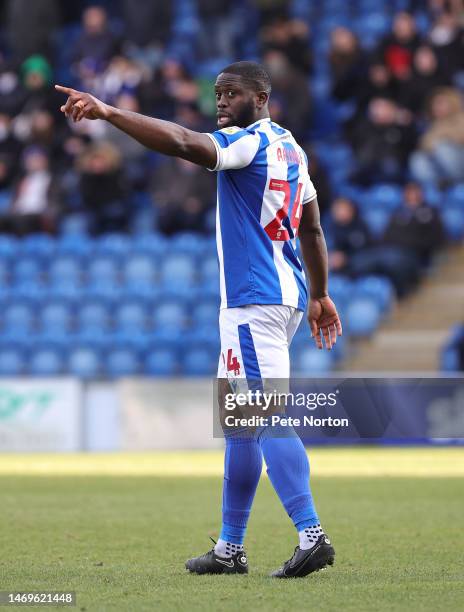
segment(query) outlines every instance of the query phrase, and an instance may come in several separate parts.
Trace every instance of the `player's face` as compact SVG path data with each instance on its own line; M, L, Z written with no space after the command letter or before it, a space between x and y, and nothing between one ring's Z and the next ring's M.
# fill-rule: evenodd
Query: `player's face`
M242 79L239 75L227 74L221 73L216 80L215 86L217 113L217 124L219 129L232 126L245 127L253 123L256 119L255 115L257 110L256 101L256 92L244 86Z

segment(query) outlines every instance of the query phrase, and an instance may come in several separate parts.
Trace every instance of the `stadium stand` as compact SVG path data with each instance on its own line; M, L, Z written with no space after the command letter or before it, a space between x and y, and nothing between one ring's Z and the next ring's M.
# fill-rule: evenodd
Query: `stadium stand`
M29 25L27 11L20 24L8 0L0 48L0 374L53 375L71 373L86 379L141 374L157 376L215 374L217 357L218 275L214 238L215 177L187 163L161 159L100 122L68 123L58 110L62 100L51 87L54 81L92 91L109 103L175 121L202 132L215 129L213 83L219 69L236 58L262 59L273 78L274 92L271 111L275 120L290 128L317 162L317 175L327 181L328 205L323 211L323 223L331 253L331 291L344 320L348 338L369 338L391 312L396 300L410 293L431 267L436 253L448 244L461 244L464 236L464 37L459 3L418 0L330 0L218 1L214 16L209 16L202 0L179 0L171 4L146 0L86 2L84 10L49 2L50 19L38 29ZM308 328L303 323L292 346L295 373L325 372L337 367L347 350L338 345L330 354L308 347ZM443 351L443 369L459 366L455 336ZM22 41L17 34L25 29L35 35Z

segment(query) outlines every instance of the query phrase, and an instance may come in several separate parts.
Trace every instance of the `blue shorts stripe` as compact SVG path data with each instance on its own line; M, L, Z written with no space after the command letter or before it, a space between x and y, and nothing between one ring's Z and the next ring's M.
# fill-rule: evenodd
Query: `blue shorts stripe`
M242 324L238 326L239 341L246 377L249 380L261 380L261 374L254 344L249 324Z

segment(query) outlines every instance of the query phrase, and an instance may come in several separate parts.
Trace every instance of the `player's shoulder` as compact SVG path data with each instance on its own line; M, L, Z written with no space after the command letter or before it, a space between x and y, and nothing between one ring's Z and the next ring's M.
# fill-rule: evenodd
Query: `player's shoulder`
M231 126L216 130L212 135L223 149L239 141L245 142L254 138L256 134L246 128L242 128L237 126Z

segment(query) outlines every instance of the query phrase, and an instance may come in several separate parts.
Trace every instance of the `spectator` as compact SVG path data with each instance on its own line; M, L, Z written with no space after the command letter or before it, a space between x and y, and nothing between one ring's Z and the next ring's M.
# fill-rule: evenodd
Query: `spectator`
M82 32L74 47L73 54L74 61L78 63L78 72L86 74L88 70L92 73L100 73L105 67L112 57L118 53L120 45L120 40L109 30L107 15L105 9L99 6L91 6L84 10L82 21Z
M406 107L410 109L413 113L418 114L425 110L425 104L430 93L435 89L442 86L449 85L449 79L444 72L439 69L438 61L435 52L431 46L423 45L415 52L413 63L414 73L412 78L403 93L403 98Z
M125 180L121 157L117 149L109 143L102 142L89 146L77 160L77 168L80 174L80 192L83 205L90 218L93 231L97 234L108 232L123 232L128 230L129 214L125 200L127 195Z
M329 225L332 231L334 245L329 255L329 263L332 270L343 273L356 278L362 276L374 274L388 277L394 285L398 296L403 296L412 288L419 278L420 264L415 253L405 249L395 244L381 244L373 241L365 224L360 217L354 204L349 199L341 197L335 200L331 207L331 218Z
M5 114L0 114L0 190L10 189L14 180L19 162L21 149L21 145L12 132L12 121L10 116Z
M173 15L172 2L161 2L158 0L122 0L122 16L126 28L125 37L128 43L140 51L146 50L153 47L161 50L170 39ZM142 57L146 57L145 53Z
M392 76L388 68L382 63L373 62L369 67L367 73L367 77L365 81L359 84L357 97L358 101L358 111L359 115L364 114L370 102L373 98L394 99L395 89Z
M199 56L201 60L206 60L212 58L223 57L228 59L233 57L234 53L234 23L231 11L234 5L233 0L196 0L198 13L200 30L197 39Z
M411 156L410 165L411 172L415 180L421 182L433 182L437 184L446 185L464 180L464 113L462 96L458 91L452 88L439 88L430 99L429 108L430 124L421 138L418 150Z
M360 46L357 38L353 32L347 28L343 27L336 27L331 34L331 45L329 53L329 60L331 68L333 87L333 96L340 100L345 100L351 98L355 98L359 95L359 91L365 81L367 69L365 58Z
M358 120L350 134L351 141L357 157L359 168L355 175L355 180L363 184L371 184L376 182L389 181L401 182L408 157L415 144L416 135L410 114L402 112L393 101L381 98L374 98L368 106L368 118Z
M312 56L310 47L309 32L308 26L304 21L296 19L291 20L284 17L277 17L268 25L263 28L261 33L262 43L262 52L264 55L268 51L277 51L283 54L294 69L306 76L312 72Z
M23 104L20 110L22 116L37 110L47 110L54 116L57 121L63 122L62 114L59 109L62 98L52 87L53 71L49 62L42 55L33 55L24 62L21 67L24 90Z
M0 220L0 230L12 232L20 236L33 232L46 231L54 231L57 211L55 198L53 196L53 178L49 168L48 158L45 150L34 146L26 149L23 154L22 161L22 174L15 187L10 211Z
M384 243L397 247L418 256L422 266L428 265L434 252L445 243L445 235L439 212L425 202L423 191L419 184L410 182L404 187L404 205L398 210L393 213L384 235Z
M34 54L40 54L52 59L53 51L53 34L60 22L60 9L58 0L8 0L6 4L6 26L7 36L14 61L20 65L28 57Z
M326 172L320 163L317 155L307 144L304 148L307 155L309 166L309 172L311 179L317 190L317 198L321 217L325 217L326 213L328 212L332 196L330 182Z
M310 125L311 109L311 100L306 79L302 73L292 67L282 51L268 51L264 57L264 63L271 77L273 90L272 96L273 104L281 103L282 115L281 121L283 126L289 129L297 139L304 139Z
M206 228L205 223L206 212L215 204L215 184L214 177L195 164L179 158L168 158L159 165L152 179L152 191L155 204L158 214L158 229L167 235L171 235L177 232L186 231L204 232Z
M464 69L464 31L455 12L443 11L436 20L429 33L429 40L437 55L440 67L440 71L450 77L459 71Z
M407 71L411 70L414 53L420 43L420 39L417 33L415 20L413 16L406 12L400 12L394 18L392 34L385 39L380 48L380 55L381 59L389 69L392 75L396 78L400 78Z
M289 13L290 3L291 0L251 0L251 2L259 11L260 22L264 25L266 25L277 18L287 17Z
M365 250L370 244L371 240L367 226L361 218L357 209L353 202L347 198L343 197L338 197L333 202L330 208L330 213L331 217L329 222L330 234L333 240L333 247L329 254L329 261L331 269L338 272L350 272L351 259L353 255L361 250Z

